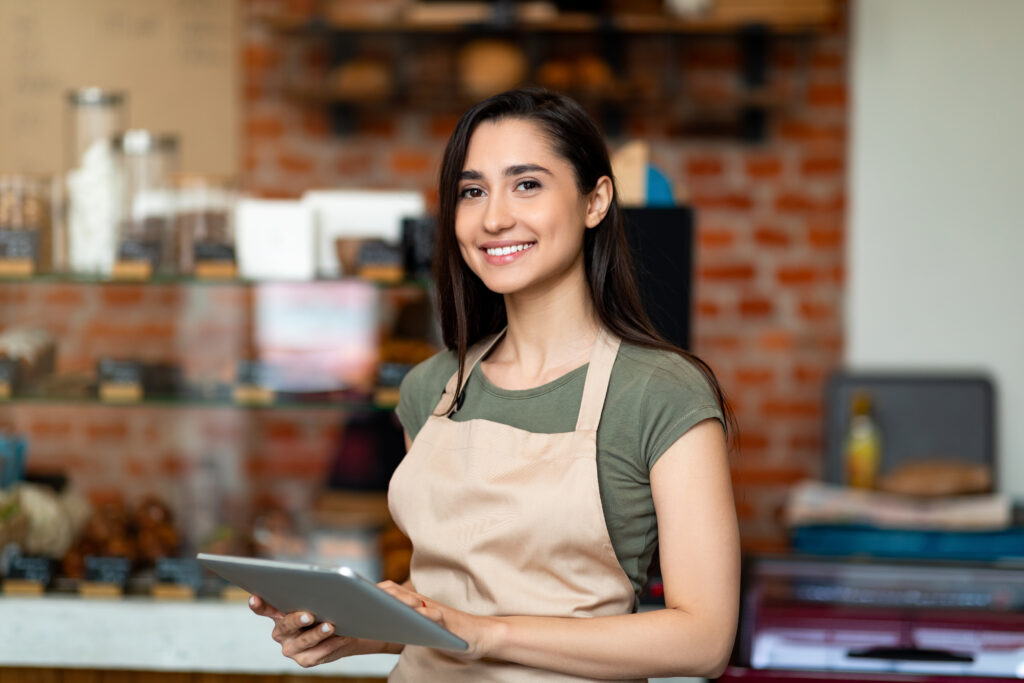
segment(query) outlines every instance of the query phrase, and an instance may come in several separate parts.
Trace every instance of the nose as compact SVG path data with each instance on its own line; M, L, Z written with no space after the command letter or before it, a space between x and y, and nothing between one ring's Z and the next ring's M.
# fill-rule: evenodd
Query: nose
M508 201L500 193L496 193L488 197L483 222L484 229L488 232L493 233L497 233L507 229L513 227L515 223L515 219L511 211Z

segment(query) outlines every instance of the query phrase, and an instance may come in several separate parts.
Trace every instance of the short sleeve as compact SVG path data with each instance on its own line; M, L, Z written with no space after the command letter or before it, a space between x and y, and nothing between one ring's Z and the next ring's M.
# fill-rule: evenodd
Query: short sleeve
M708 419L716 419L724 424L723 414L711 385L699 369L683 357L672 353L650 373L641 402L641 439L643 456L649 469L683 435L696 424Z
M457 362L452 351L442 351L412 368L401 381L399 392L399 402L396 408L396 414L409 438L414 439L437 404L448 380L457 367Z

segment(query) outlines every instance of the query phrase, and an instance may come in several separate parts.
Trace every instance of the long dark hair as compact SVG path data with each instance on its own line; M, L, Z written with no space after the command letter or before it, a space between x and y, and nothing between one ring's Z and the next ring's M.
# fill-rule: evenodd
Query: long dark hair
M589 194L602 176L614 177L605 141L596 124L580 106L569 97L539 88L522 88L497 94L474 105L460 118L448 142L440 171L437 251L433 266L440 323L445 346L458 353L458 383L462 383L467 349L476 342L503 329L508 322L503 296L488 289L464 262L454 233L459 184L470 139L480 122L519 118L537 125L546 136L555 153L572 164L579 193ZM735 432L735 417L710 366L693 354L669 343L655 330L641 303L616 191L607 214L597 227L585 231L583 248L586 278L597 315L605 328L623 340L639 346L675 352L685 357L703 373L713 390L725 418L727 434Z

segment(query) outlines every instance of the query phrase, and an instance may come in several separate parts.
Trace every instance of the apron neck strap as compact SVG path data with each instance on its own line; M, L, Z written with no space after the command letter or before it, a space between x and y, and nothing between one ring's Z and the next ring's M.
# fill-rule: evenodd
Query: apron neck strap
M451 403L451 396L460 396L477 364L483 359L504 336L507 329L507 327L499 332L476 343L468 349L465 361L465 368L461 385L457 385L458 377L457 370L449 380L434 413L438 413L446 404ZM453 403L453 409L445 412L450 415L456 408ZM461 406L461 400L456 402Z
M608 332L602 327L598 334L589 363L576 427L576 431L596 431L600 421L611 373L621 340Z

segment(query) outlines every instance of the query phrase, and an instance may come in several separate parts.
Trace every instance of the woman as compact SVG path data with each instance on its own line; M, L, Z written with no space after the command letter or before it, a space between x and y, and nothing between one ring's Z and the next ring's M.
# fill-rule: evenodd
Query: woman
M385 590L470 643L468 652L456 653L347 638L303 613L283 615L254 597L252 610L275 619L274 636L285 654L306 667L361 652L401 652L391 681L554 681L682 675L715 677L723 671L732 647L738 608L738 537L728 467L726 428L732 419L713 374L701 361L661 340L644 314L636 291L607 151L597 127L573 100L543 90L525 89L499 94L474 106L460 120L448 144L441 171L438 251L435 268L441 326L448 349L416 367L402 383L398 414L405 428L408 453L390 481L389 502L394 519L413 542L411 578L405 585L383 582ZM638 614L636 602L656 545L659 549L666 608Z

